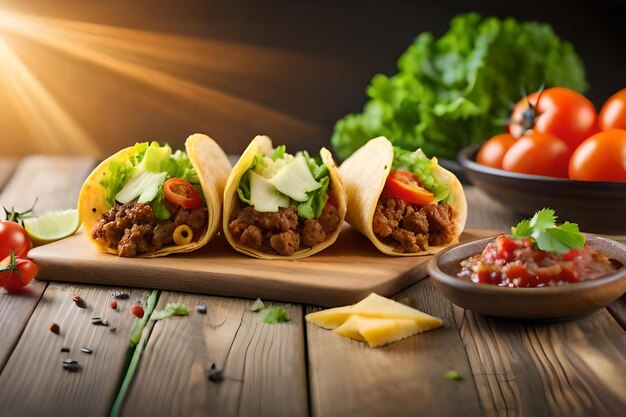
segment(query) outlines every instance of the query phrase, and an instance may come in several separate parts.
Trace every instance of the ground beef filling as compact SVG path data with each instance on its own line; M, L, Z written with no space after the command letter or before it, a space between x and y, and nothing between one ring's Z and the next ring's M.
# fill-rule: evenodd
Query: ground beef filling
M331 234L337 229L341 220L336 207L327 202L319 218L315 219L299 219L295 208L281 208L276 212L260 212L251 207L247 207L241 210L229 224L229 230L234 239L246 247L266 253L290 256L299 250L311 247L325 240L327 235Z
M176 227L185 224L193 230L193 241L197 241L206 230L208 219L208 212L206 207L194 209L186 209L163 200L163 202L172 216L167 220L156 220L151 207L141 203L132 203L121 205L116 205L103 215L92 231L92 237L98 242L118 251L119 256L132 257L142 253L155 251L169 245L173 245L173 233Z
M373 220L373 229L376 236L385 243L394 246L396 251L404 253L413 253L425 250L427 246L436 246L448 243L454 238L456 218L457 214L452 206L444 204L431 204L424 206L417 206L397 198L381 196L377 204Z

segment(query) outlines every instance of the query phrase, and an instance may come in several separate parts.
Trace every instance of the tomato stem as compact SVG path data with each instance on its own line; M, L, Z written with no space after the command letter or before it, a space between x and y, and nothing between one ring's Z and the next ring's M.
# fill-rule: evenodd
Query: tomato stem
M542 95L545 90L545 83L542 83L538 91L538 96L535 104L531 103L529 97L526 93L525 89L522 85L521 89L521 93L526 100L528 107L522 114L522 117L520 121L521 131L521 135L523 135L529 130L533 128L539 116L538 106Z
M10 264L5 267L1 268L0 267L0 272L10 271L9 276L8 274L7 282L9 281L14 271L18 276L25 285L27 284L22 275L21 272L18 267L16 262L16 258L15 254L11 248L10 251Z
M17 211L13 206L10 210L3 206L5 212L5 216L6 220L17 223L23 226L23 219L28 218L35 216L33 211L38 201L38 197L36 197L35 200L30 208L22 212Z

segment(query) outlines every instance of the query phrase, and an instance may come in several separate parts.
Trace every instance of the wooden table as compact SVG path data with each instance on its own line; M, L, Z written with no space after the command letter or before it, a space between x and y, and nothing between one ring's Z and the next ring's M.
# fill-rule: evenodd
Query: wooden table
M427 278L396 295L396 299L443 318L445 327L376 350L304 322L304 315L317 307L304 305L286 305L292 321L281 325L263 325L249 309L252 300L206 296L161 291L158 308L172 301L180 301L193 308L200 302L209 306L206 316L193 311L189 317L150 322L143 336L147 343L134 378L121 407L120 416L376 416L623 415L626 405L626 299L580 319L555 323L520 322L480 316L452 305L441 296ZM91 326L89 319L107 310L112 288L38 281L16 296L0 293L0 416L108 416L118 392L127 354L129 329L134 319L123 310L109 327ZM0 205L26 208L38 197L38 212L74 207L81 184L96 162L89 158L31 156L20 161L0 158ZM466 191L470 207L468 227L503 229L520 219L490 200L478 190L468 186ZM81 361L81 372L72 373L62 370L61 361L70 357ZM213 362L223 370L224 380L215 383L207 378L207 370ZM463 377L463 381L449 381L442 376L447 370L457 370ZM70 297L78 292L86 302L87 309L76 308ZM148 289L125 289L133 300L141 298ZM47 324L56 321L62 329L58 336L48 331ZM78 352L82 345L94 349L92 356ZM72 348L70 354L59 351L64 346Z

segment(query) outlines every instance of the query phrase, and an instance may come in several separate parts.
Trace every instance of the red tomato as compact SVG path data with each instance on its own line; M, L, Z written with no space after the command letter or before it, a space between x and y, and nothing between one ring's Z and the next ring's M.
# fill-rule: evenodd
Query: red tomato
M618 129L610 129L592 136L583 142L572 155L569 165L569 178L576 180L601 181L626 181L626 130Z
M13 292L18 290L29 284L36 275L37 275L38 269L37 265L30 260L15 256L14 256L12 261L12 256L7 256L0 264L0 287L4 287L8 292Z
M188 181L180 178L172 178L165 181L163 185L164 195L168 201L183 208L194 209L198 208L202 206L202 201L200 195Z
M607 130L612 128L621 129L626 129L626 88L623 88L608 99L603 105L599 114L599 125L602 130Z
M3 259L9 256L9 250L12 250L16 256L22 257L26 257L27 253L32 247L32 243L28 234L22 226L17 223L9 221L0 221L0 259Z
M144 310L142 306L138 305L134 305L133 307L132 305L131 312L132 314L139 318L143 318L144 314Z
M516 141L512 135L508 134L501 134L494 136L485 142L481 147L477 155L477 162L480 164L495 168L502 169L502 159L507 151Z
M509 171L528 174L567 178L568 174L568 163L571 152L566 144L561 140L553 135L531 132L530 134L522 137L515 142L508 150L503 159L503 169Z
M414 174L405 170L394 170L396 171L391 171L387 178L383 192L387 196L398 198L410 203L422 206L430 204L434 202L434 196L431 192L420 186Z
M531 129L536 132L552 134L566 143L572 151L583 141L599 131L596 110L594 106L586 97L570 89L559 87L553 87L538 93L534 93L518 102L513 111L508 131L515 137L520 137L526 130Z

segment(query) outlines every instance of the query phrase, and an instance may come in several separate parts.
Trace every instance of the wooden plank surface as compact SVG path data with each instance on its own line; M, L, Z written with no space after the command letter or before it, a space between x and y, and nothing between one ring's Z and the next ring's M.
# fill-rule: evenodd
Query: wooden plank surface
M168 302L182 302L190 308L190 316L172 318L156 323L145 350L136 376L122 410L122 416L190 416L203 415L236 416L304 416L308 414L302 306L286 305L292 321L282 324L264 324L249 309L252 301L178 293L162 292L157 309L163 308ZM223 380L219 382L209 381L207 372L213 363L223 370ZM196 310L197 303L204 303L207 307L207 314L199 314Z
M16 158L10 158L0 157L0 192L4 186L11 176L18 162Z
M455 307L457 320L467 352L482 404L487 416L506 416L510 415L533 416L563 415L572 416L614 416L623 414L626 404L626 334L604 308L581 319L562 322L524 322L484 317Z
M84 237L79 235L32 250L31 257L39 265L43 279L110 285L125 285L139 287L192 292L215 295L270 299L328 306L336 306L355 302L374 292L384 295L392 295L427 275L425 263L431 256L411 257L390 257L381 253L364 237L353 229L345 227L336 243L322 252L308 258L297 260L259 260L235 252L221 235L217 237L205 247L191 253L150 259L130 258L120 258L101 252ZM483 231L467 230L461 240L470 240L484 235ZM172 275L176 276L175 280L170 279Z
M515 213L508 208L493 200L477 187L473 186L465 185L464 188L468 204L468 216L466 228L499 230L504 231L508 231L521 220L528 217L524 215Z
M90 157L71 157L34 155L22 159L16 169L10 181L6 184L0 199L0 205L13 206L19 210L29 209L38 198L35 210L37 214L42 214L48 211L75 208L79 192L83 182L94 166L95 160Z
M463 344L454 320L452 305L439 294L430 280L426 278L393 298L443 319L445 327L408 338L380 348L370 348L366 344L346 338L311 324L307 324L309 362L310 398L313 415L317 417L346 416L458 416L481 416L482 411ZM455 370L465 377L463 381L447 381L443 375L447 370ZM308 312L316 310L309 307Z
M607 307L609 312L622 327L626 331L626 294L619 299L614 302Z
M26 158L21 161L0 195L0 206L13 207L24 209L30 207L36 196L40 196L37 205L37 211L41 213L52 210L75 207L78 194L84 178L88 175L94 163L93 159L80 157L76 158L48 157L37 157ZM15 294L8 294L0 290L0 346L0 372L6 362L40 298L46 284L40 281L34 281L27 289ZM14 161L3 159L0 165L0 177L8 178Z
M130 312L130 307L137 299L141 299L143 290L116 289L130 293L130 299L118 301L118 310L113 310L108 306L112 298L109 289L90 286L77 287L67 284L50 283L28 323L23 334L0 376L0 409L3 416L108 416L112 402L117 392L128 348L130 329L135 318ZM62 360L77 359L82 367L78 372L68 372L62 368ZM104 317L109 323L109 327L92 325L91 317ZM79 294L85 302L85 308L79 308L72 300L73 294ZM50 322L60 325L60 333L56 335L47 329ZM80 352L82 346L93 350L92 355ZM70 353L61 352L61 347L69 347Z

